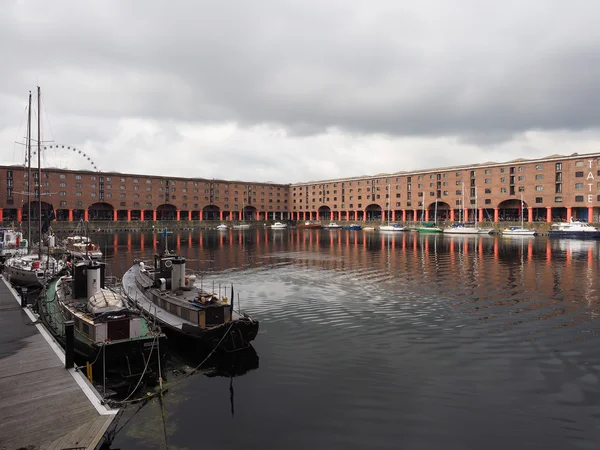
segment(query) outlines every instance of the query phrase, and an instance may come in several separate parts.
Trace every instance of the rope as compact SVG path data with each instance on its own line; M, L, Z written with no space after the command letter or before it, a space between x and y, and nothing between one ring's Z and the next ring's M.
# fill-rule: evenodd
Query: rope
M152 347L148 356L144 370L137 384L133 390L131 392L122 402L122 403L125 403L137 390L143 379L148 367L152 354L154 350L154 345L157 341L158 337L158 334L155 334ZM160 351L158 354L159 366L159 371L160 369ZM117 403L121 403L121 402L117 402Z
M176 386L185 379L193 374L211 357L221 344L230 331L233 326L233 322L232 322L226 332L222 337L217 344L205 358L202 362L189 372L184 375L180 380L170 385L170 387ZM130 404L149 399L158 395L162 395L162 392L155 392L149 393L146 396L135 399L129 400L130 395L125 399L121 401L112 401L111 404L115 405Z

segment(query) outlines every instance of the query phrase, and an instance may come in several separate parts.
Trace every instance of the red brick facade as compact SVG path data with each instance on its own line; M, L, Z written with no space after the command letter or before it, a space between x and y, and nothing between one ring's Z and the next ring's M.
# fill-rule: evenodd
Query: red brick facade
M522 196L524 218L528 221L557 221L573 217L598 223L600 212L600 153L582 155L554 156L532 160L521 159L502 163L490 163L322 181L289 185L189 178L49 169L42 170L42 201L53 205L58 220L209 220L316 220L375 220L414 221L418 220L483 221L520 220ZM0 221L21 221L27 213L28 170L21 166L0 166ZM32 195L33 203L32 216L37 216L37 173L32 168Z

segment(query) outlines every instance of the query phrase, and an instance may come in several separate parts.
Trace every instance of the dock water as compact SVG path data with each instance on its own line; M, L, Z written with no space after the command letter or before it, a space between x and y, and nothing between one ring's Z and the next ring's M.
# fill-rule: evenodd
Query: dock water
M85 377L75 369L65 369L64 351L56 342L28 308L21 308L18 294L3 277L0 286L0 449L14 449L21 448L46 450L71 449L97 449L105 442L105 436L116 424L119 411L105 407Z

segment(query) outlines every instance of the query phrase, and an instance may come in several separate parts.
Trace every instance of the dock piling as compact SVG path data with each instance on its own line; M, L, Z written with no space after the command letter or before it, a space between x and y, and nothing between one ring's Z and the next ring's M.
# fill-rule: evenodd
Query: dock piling
M70 369L74 367L74 321L70 320L64 322L65 332L65 368Z
M28 288L26 287L22 287L19 289L20 297L20 303L22 308L26 308L27 306L27 298Z

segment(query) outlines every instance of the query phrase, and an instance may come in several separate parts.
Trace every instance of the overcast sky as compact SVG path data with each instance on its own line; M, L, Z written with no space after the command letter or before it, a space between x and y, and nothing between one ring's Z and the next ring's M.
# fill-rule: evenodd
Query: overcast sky
M0 11L0 122L1 164L24 162L24 141L28 90L42 86L43 139L82 150L86 157L65 149L45 151L45 164L73 169L97 167L106 171L287 183L551 155L600 151L600 1L520 0L516 1L458 0L418 1L298 0L212 1L104 0L95 2L56 0L3 0Z

